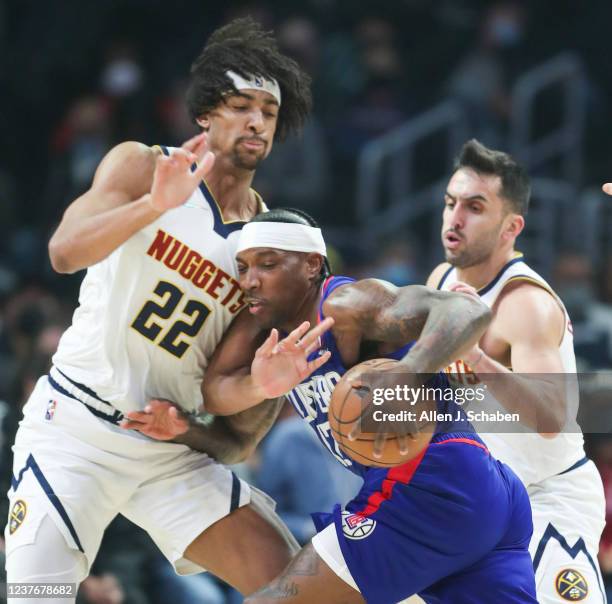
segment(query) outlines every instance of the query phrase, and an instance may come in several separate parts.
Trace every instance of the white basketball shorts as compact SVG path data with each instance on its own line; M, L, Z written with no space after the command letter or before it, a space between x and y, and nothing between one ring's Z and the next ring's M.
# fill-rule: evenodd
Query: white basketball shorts
M194 451L183 445L152 440L134 431L128 431L92 414L85 405L56 391L45 377L41 377L24 409L24 415L15 441L12 485L9 491L10 517L5 531L7 556L15 549L35 541L36 533L44 517L50 516L62 533L68 545L85 553L89 567L93 563L105 529L118 512L148 532L179 574L197 573L206 570L183 558L184 551L206 528L250 501L251 488L229 470L204 454Z

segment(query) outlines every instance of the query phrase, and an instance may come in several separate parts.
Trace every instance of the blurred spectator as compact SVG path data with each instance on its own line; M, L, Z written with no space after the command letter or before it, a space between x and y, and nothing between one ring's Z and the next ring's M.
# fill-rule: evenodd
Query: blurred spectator
M52 145L53 160L50 167L45 197L47 208L45 217L48 223L58 221L66 205L85 191L90 185L97 166L111 145L111 106L101 96L89 95L78 98L70 108L65 118L56 131Z
M132 95L139 91L142 86L144 77L143 70L137 59L137 53L134 47L130 44L126 42L116 42L107 49L107 55L106 64L103 68L100 80L102 92L109 97L118 99Z
M184 576L177 575L174 569L166 559L159 553L151 558L147 567L148 589L151 604L166 604L170 602L174 604L191 604L198 602L209 604L226 604L226 595L221 583L213 575L206 573Z
M185 80L177 80L170 87L168 93L159 99L157 103L157 112L160 118L162 133L162 140L158 141L159 144L165 144L171 146L178 146L199 132L199 128L193 122L187 110L185 99L187 84Z
M363 76L363 86L349 109L340 121L341 130L334 139L339 151L352 156L369 140L386 132L405 121L412 109L402 94L403 65L397 45L394 27L386 20L369 17L362 20L356 28L356 38L358 46L358 54Z
M405 286L419 282L415 262L414 252L409 243L407 238L393 239L382 246L382 249L369 272L371 277L387 280L397 286Z
M510 88L519 69L520 47L524 40L526 15L520 3L512 2L497 2L487 11L480 25L478 44L459 64L450 78L448 85L450 95L458 100L465 106L470 125L471 136L475 136L489 146L496 148L502 145L502 137L505 124L510 112Z
M560 256L554 268L554 288L565 305L571 319L573 327L574 343L577 359L587 363L588 368L595 369L608 367L612 361L612 307L600 303L596 298L596 291L591 263L588 257L581 254L568 252Z
M253 186L258 191L269 206L288 206L304 210L316 216L321 216L322 221L326 220L324 211L333 213L334 208L329 206L330 177L328 152L322 130L314 117L306 124L300 137L294 135L282 142L275 143L273 153L258 168Z
M127 600L124 593L115 576L111 574L105 574L100 576L92 575L89 576L81 583L77 600L77 604L131 604L131 600ZM134 604L138 604L135 600Z

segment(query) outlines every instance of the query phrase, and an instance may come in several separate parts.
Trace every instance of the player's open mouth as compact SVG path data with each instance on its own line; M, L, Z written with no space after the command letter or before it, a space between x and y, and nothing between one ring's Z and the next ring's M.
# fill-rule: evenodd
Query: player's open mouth
M262 309L265 304L262 300L252 299L247 302L250 314L258 314Z
M453 232L447 232L444 237L444 241L447 248L453 249L459 246L463 238Z

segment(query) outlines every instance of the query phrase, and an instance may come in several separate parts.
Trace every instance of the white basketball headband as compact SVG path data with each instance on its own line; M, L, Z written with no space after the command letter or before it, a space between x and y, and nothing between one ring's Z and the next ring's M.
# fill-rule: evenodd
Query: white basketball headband
M253 248L270 248L296 252L317 253L326 257L326 246L320 229L315 227L302 224L273 222L249 222L241 230L236 253Z
M237 90L262 90L271 94L276 100L280 107L281 101L281 92L278 82L274 79L267 79L259 76L251 75L247 79L232 70L226 72L226 76L230 78L234 86Z

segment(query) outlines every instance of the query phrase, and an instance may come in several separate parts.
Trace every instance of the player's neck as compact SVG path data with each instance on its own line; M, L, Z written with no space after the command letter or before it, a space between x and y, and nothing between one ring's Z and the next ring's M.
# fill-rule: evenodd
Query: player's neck
M235 220L248 221L259 211L256 197L252 192L250 188L254 175L254 171L231 168L221 167L217 170L213 169L206 179L206 185L217 203L226 222Z
M469 267L461 268L457 268L457 280L469 284L477 290L481 289L490 283L497 275L506 264L516 256L516 252L513 248L502 253L494 254L485 261Z

